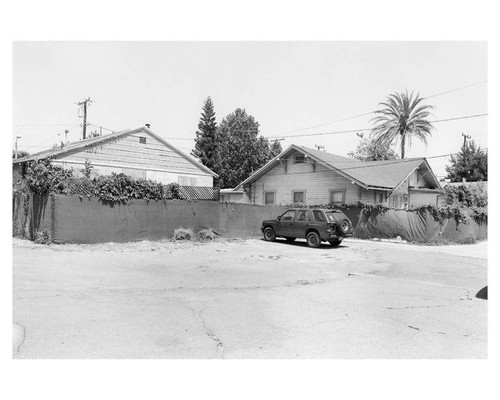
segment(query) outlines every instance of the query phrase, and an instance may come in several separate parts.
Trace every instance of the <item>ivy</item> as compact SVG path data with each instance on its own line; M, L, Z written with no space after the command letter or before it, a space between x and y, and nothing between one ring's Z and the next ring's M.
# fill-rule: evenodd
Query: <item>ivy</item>
M27 162L23 176L13 182L13 193L33 193L43 195L50 193L91 197L95 197L103 201L112 202L125 202L135 199L157 200L182 199L178 184L174 183L168 185L164 185L155 181L144 179L135 179L122 173L113 173L109 175L100 175L90 178L91 164L86 165L85 170L89 172L82 177L75 178L72 171L51 164L49 159Z
M466 224L473 220L480 224L487 223L488 212L486 206L481 206L473 205L467 206L468 203L454 203L441 206L426 205L398 211L415 212L423 214L427 212L431 214L434 220L441 223L448 219L454 219L457 224ZM327 204L307 205L303 203L290 203L285 205L285 207L296 208L311 208L336 209L344 212L348 212L352 210L359 210L361 215L365 218L373 219L391 209L380 204L367 204L360 202L347 204ZM483 201L478 204L484 204Z

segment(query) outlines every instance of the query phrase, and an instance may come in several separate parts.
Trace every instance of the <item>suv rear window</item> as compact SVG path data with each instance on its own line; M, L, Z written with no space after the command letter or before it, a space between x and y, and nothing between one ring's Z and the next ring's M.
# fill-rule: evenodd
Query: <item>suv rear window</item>
M336 222L336 220L334 216L335 213L333 212L325 212L325 214L327 218L328 222Z

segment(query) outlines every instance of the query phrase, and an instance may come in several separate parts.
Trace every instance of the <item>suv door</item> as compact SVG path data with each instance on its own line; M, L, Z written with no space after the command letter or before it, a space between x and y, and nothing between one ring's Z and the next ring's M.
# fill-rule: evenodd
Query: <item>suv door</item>
M294 237L295 210L289 210L282 214L280 219L277 223L276 230L276 235L279 236L290 237Z
M303 238L305 237L305 233L310 226L312 221L310 210L298 210L296 213L296 218L293 237L298 237Z

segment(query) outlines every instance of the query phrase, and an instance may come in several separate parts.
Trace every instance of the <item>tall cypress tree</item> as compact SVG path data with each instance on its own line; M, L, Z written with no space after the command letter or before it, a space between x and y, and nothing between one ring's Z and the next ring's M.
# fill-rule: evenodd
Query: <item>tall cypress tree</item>
M196 134L195 147L190 154L199 159L201 163L212 170L214 170L215 165L216 139L216 131L217 127L213 102L208 96L203 105L202 111Z

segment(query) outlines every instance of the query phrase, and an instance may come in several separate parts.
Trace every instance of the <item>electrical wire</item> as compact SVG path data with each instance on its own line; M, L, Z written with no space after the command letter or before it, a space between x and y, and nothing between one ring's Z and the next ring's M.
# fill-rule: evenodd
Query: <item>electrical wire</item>
M12 126L17 127L44 127L61 126L67 126L72 125L75 123L70 123L68 124L15 124Z
M311 126L290 131L283 132L280 136L290 133L298 132L319 127L328 125L353 119L363 116L369 115L374 113L376 111L372 111L360 114L352 116L329 122L315 125ZM487 82L487 79L482 81L478 82L453 89L446 91L434 94L429 96L423 97L424 100L440 96L446 94L462 90L482 84Z
M287 138L304 137L315 136L335 134L348 133L355 133L360 132L371 131L373 128L364 128L362 129L347 130L339 131L335 131L316 133L307 134L291 135L267 136L268 139L277 138ZM477 114L465 116L456 117L444 119L431 121L429 122L436 123L457 120L473 118L480 117L489 115L486 113L481 114Z

